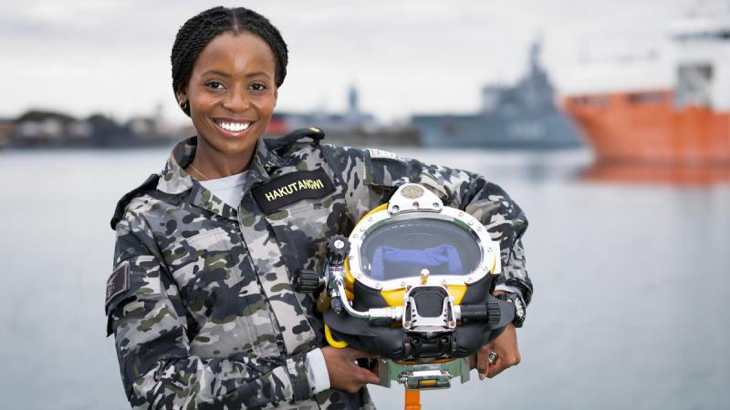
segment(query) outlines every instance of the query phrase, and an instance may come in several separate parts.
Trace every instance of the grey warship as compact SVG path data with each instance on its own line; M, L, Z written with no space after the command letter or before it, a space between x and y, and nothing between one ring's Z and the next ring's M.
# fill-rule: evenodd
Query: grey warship
M541 44L536 42L531 45L528 72L513 86L486 85L482 90L482 108L479 113L467 115L414 115L411 122L419 131L421 142L424 146L447 147L478 147L500 149L553 149L574 148L582 145L582 141L574 124L556 107L554 88L547 73L540 63Z

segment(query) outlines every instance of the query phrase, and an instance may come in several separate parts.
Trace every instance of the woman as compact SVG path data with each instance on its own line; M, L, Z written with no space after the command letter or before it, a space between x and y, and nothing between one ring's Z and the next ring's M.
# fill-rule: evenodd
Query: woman
M496 291L508 291L528 302L532 289L524 267L520 238L527 224L523 213L500 188L468 172L427 165L376 150L346 149L319 143L324 134L317 129L303 130L266 143L261 138L271 118L286 73L287 47L276 28L264 17L248 9L215 7L190 19L179 30L171 53L173 88L181 109L191 118L198 135L177 144L163 171L121 199L111 225L118 232L113 271L107 286L106 310L109 317L108 331L114 333L125 391L133 406L145 408L266 408L372 408L365 384L379 382L376 374L355 364L355 359L369 356L364 352L323 346L322 323L310 295L293 291L290 279L302 269L321 270L326 239L337 233L347 234L364 213L387 200L397 186L407 181L422 183L442 197L445 203L467 210L485 224L498 222L491 235L502 245L504 272ZM493 376L520 360L513 326L480 352L475 364L484 376ZM493 350L498 356L497 362L488 366L487 356Z

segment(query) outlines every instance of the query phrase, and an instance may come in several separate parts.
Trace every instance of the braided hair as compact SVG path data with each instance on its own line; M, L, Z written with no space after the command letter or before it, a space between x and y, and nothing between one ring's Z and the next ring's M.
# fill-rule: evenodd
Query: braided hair
M277 87L281 86L286 76L286 69L288 61L288 51L287 46L277 28L271 24L267 18L251 10L242 7L228 8L219 6L204 11L188 20L178 31L171 53L172 75L172 84L177 100L177 93L185 89L190 80L194 65L200 53L209 42L218 35L230 31L236 33L247 32L257 35L268 44L274 56L275 62L275 83ZM190 117L190 108L188 103L182 109Z

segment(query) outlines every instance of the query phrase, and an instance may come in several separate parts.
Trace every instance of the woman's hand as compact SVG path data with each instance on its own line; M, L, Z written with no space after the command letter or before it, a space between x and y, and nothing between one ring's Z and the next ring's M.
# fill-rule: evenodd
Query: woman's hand
M379 384L379 377L371 371L360 366L356 363L356 359L361 358L373 358L374 356L365 352L352 348L348 347L340 349L329 346L321 348L328 369L331 387L351 393L355 393L368 383L375 384Z
M515 327L510 323L496 339L482 347L472 358L472 368L476 367L478 371L480 380L482 380L486 377L491 378L497 375L509 367L519 364L521 360L521 356L519 352ZM491 352L497 353L496 361L492 364L489 363L489 356Z

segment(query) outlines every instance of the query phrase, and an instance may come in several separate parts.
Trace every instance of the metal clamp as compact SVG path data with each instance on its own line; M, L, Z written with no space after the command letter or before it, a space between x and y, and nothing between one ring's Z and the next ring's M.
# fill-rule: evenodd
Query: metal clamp
M410 390L418 389L425 390L445 389L451 387L451 380L455 377L459 377L462 384L468 381L470 377L469 373L470 367L466 357L441 363L417 364L408 364L394 363L392 360L380 359L378 364L380 380L380 385L384 387L391 387L391 382L396 381Z

